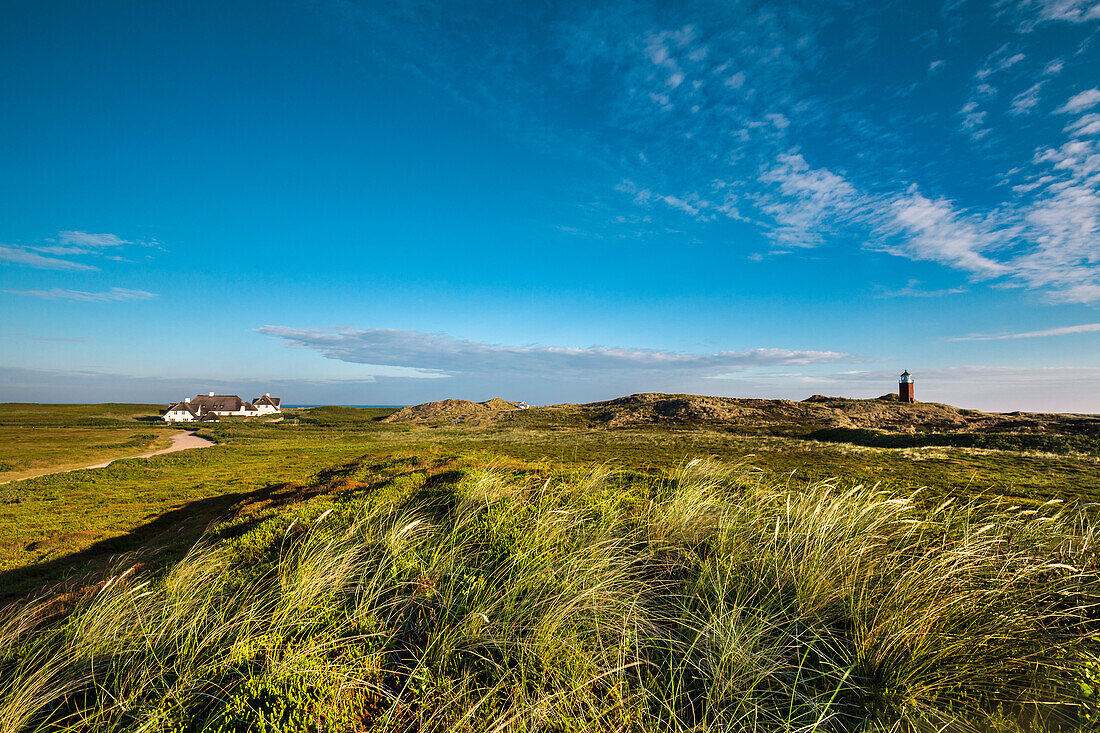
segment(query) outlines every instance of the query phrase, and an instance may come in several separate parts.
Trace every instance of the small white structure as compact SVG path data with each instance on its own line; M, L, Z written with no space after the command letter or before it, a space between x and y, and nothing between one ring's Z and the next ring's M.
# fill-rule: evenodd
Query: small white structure
M252 403L257 410L259 414L271 414L281 412L280 406L281 402L281 398L275 398L271 397L270 393L265 393L262 397L254 399Z
M529 409L529 405L524 401L520 401L517 405L517 409L524 410Z
M207 395L197 395L169 407L163 415L164 422L188 422L207 419L207 416L255 416L280 412L281 398L272 398L268 393L253 402L248 402L236 395L218 395L210 391Z
M185 400L169 407L167 411L163 416L164 422L191 422L199 419L199 415L197 411L191 407L189 398Z

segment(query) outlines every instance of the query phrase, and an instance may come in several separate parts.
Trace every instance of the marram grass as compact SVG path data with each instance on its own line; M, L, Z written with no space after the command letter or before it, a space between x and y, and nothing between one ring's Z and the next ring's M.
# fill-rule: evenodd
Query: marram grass
M119 573L60 619L49 619L48 605L27 605L0 624L0 732L12 731L900 731L1097 730L1099 553L1093 525L1055 503L1027 511L950 503L930 509L909 498L825 482L793 489L742 468L692 460L663 481L632 480L600 466L585 475L549 476L538 470L477 468L414 481L409 476L314 500L258 522L227 524L166 573L152 579Z

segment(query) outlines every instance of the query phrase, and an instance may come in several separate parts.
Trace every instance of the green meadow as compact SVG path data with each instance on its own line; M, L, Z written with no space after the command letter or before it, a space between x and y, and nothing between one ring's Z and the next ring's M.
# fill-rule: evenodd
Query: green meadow
M153 419L159 406L120 404L90 405L49 405L0 403L0 484L33 476L41 473L90 465L122 457L139 455L166 447L170 444L169 433Z
M987 448L970 439L915 439L895 448L874 435L742 435L725 426L597 428L580 421L475 427L386 424L387 410L316 408L286 412L281 422L229 420L199 428L216 446L112 464L108 468L44 475L0 487L0 731L731 730L1096 730L1100 679L1100 551L1091 504L1100 500L1100 459L1085 446L1009 439ZM1 459L70 465L92 447L163 441L175 429L155 423L152 406L5 406L0 406Z

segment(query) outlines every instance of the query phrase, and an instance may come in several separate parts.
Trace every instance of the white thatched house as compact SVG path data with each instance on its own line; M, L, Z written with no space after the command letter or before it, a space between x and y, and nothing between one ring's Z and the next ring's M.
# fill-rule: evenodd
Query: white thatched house
M189 422L199 420L198 412L189 404L190 400L188 399L171 406L170 406L163 416L164 422Z
M271 414L280 412L281 398L272 398L269 393L265 393L262 397L254 399L252 403L257 410L259 414Z
M197 395L169 407L163 415L164 422L188 422L206 419L210 416L255 416L280 412L280 398L272 398L269 393L251 403L235 395L218 395L211 392L206 395Z

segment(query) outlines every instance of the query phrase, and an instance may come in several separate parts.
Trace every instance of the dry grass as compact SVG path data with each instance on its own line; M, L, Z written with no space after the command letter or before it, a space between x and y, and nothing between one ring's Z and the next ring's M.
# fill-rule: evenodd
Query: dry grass
M655 730L994 730L1084 728L1095 707L1096 608L1100 559L1094 526L1055 504L1027 510L947 503L929 511L910 498L827 482L792 487L745 468L693 460L659 482L627 483L605 463L575 476L491 468L454 472L441 481L381 481L368 493L321 499L267 519L241 535L201 545L159 580L119 575L58 622L43 618L42 606L27 606L0 625L0 731L89 730Z

